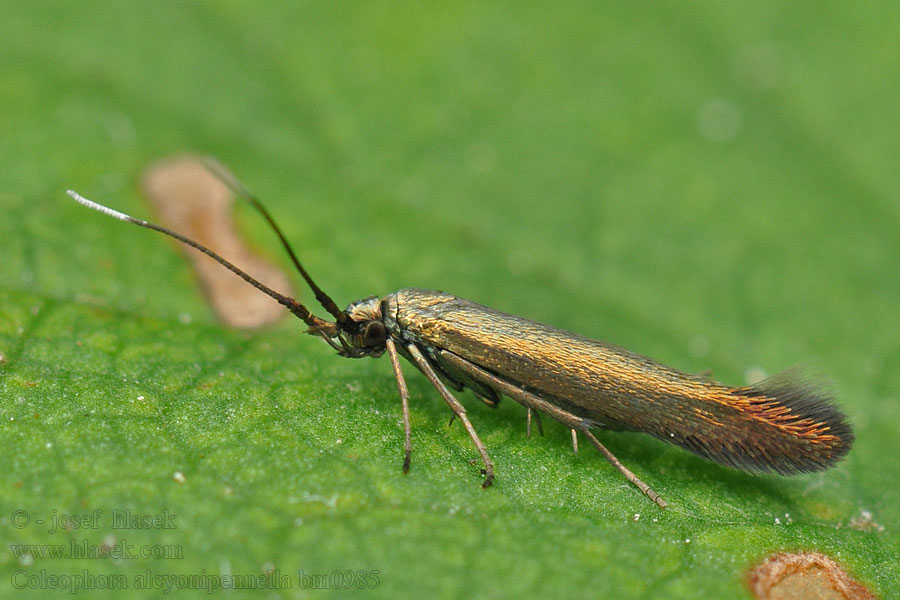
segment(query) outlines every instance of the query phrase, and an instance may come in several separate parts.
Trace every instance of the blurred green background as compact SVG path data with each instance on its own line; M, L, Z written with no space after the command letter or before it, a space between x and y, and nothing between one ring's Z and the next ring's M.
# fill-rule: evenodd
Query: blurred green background
M0 595L10 596L53 575L125 576L130 596L159 596L159 581L135 590L138 575L255 575L275 568L292 579L273 597L339 596L528 597L704 598L747 597L746 571L774 550L814 550L828 554L884 598L900 597L900 469L897 431L900 378L900 179L899 14L894 3L753 4L444 3L38 2L0 6L0 454ZM312 274L341 303L410 286L443 289L496 308L620 344L692 373L708 369L728 384L802 363L827 374L858 435L849 459L828 472L794 478L754 477L714 465L640 435L600 433L612 451L670 502L661 512L588 447L573 457L564 428L547 422L545 437L524 438L524 410L509 401L492 411L467 393L460 396L497 465L496 485L481 491L475 451L424 378L406 368L412 395L413 461L409 476L401 475L402 433L396 390L387 360L342 361L292 321L253 335L225 330L212 317L186 263L164 238L82 209L63 195L67 187L137 216L150 216L136 186L142 168L157 158L188 150L216 155L268 204ZM123 543L159 551L181 549L180 558L85 559L17 557L10 544ZM111 529L111 510L177 515L174 529ZM288 264L260 220L243 206L238 217L252 243L283 266ZM35 520L99 511L99 527L51 532ZM349 576L351 589L305 590L299 573Z

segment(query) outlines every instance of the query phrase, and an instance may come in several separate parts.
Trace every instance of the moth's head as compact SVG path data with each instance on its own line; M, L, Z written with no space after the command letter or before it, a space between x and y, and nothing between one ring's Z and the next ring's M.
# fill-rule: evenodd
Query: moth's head
M349 352L344 356L358 357L367 356L378 357L386 350L385 343L387 333L382 319L381 300L376 295L350 303L345 311L349 321L346 325L339 325L340 331L340 336L349 347Z

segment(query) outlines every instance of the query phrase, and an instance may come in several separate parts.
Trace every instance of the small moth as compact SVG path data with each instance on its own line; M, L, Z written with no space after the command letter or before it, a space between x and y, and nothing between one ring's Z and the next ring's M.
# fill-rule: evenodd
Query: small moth
M268 288L214 252L176 232L100 205L70 190L68 194L79 203L114 218L166 234L206 254L287 308L307 325L307 333L321 337L344 358L389 356L399 392L405 434L403 472L409 471L411 450L409 395L399 359L402 355L425 375L452 411L450 422L458 417L482 459L483 488L492 485L494 466L463 406L450 391L468 388L492 407L505 395L527 408L527 429L530 436L533 413L540 429L539 414L549 415L571 429L574 448L577 452L577 433L584 435L614 467L662 509L667 503L616 458L592 433L593 428L646 433L717 463L750 472L773 472L786 475L824 470L846 456L855 438L845 417L822 392L787 373L753 386L731 387L700 376L684 373L619 347L505 313L442 292L409 288L381 297L374 296L355 301L342 310L309 276L264 205L219 166L210 164L210 169L258 210L272 228L297 269L334 322L320 318L296 300Z

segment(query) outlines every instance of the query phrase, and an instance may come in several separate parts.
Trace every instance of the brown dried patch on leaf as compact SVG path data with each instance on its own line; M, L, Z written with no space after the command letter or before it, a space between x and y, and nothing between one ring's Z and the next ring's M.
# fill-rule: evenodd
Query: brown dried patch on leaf
M874 600L875 596L869 590L849 576L840 566L827 556L819 553L780 553L769 557L766 561L752 570L749 576L749 583L751 590L759 600L806 600L810 599L833 600Z
M270 288L288 295L293 295L288 278L284 273L252 252L245 244L236 230L232 217L233 194L224 184L205 168L202 160L189 156L161 160L146 169L142 178L142 188L164 225L198 242L224 257ZM277 303L198 251L178 244L190 260L205 293L218 317L227 325L236 328L257 328L277 321L287 312Z

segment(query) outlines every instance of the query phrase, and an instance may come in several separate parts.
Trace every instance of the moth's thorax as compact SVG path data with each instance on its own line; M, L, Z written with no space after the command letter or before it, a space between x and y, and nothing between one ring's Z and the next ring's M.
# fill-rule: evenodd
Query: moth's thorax
M398 291L385 297L381 302L382 314L382 319L389 334L396 339L405 342L419 343L421 330L428 327L427 319L423 319L424 314L439 305L456 300L456 297L443 292L413 288L406 288Z

